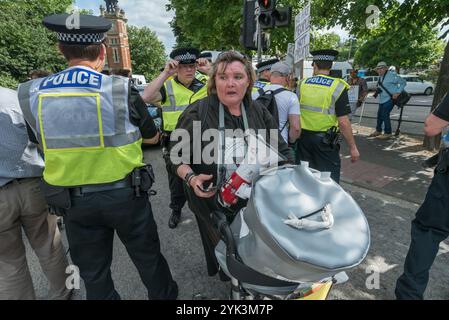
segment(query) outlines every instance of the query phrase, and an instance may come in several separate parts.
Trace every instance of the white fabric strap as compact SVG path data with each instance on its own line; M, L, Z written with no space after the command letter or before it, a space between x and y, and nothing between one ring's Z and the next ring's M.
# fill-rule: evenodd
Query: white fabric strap
M303 219L296 217L293 213L289 213L288 218L290 219L284 219L284 223L298 229L303 230L307 230L330 229L334 223L334 219L330 205L331 204L327 204L320 213L321 213L321 217L322 221L318 221L307 219Z

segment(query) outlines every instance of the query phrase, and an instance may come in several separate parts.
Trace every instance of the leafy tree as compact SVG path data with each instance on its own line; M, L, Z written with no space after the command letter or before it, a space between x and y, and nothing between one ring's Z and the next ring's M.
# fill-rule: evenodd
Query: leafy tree
M138 74L143 74L148 81L156 77L160 72L160 68L163 67L166 59L164 46L153 31L146 27L139 28L134 26L128 26L128 32L129 42L132 60L133 73Z
M241 19L242 0L230 0L225 2L210 0L170 0L166 10L175 10L175 17L171 23L172 28L176 37L178 46L191 45L203 49L210 49L235 48L239 48L239 34Z
M422 28L415 30L402 29L392 35L387 29L378 30L370 34L356 53L355 60L356 64L373 67L380 61L386 61L390 64L396 66L398 70L401 68L427 68L441 58L444 48L444 42L438 39L438 31L428 26L423 26Z
M20 0L12 1L7 0L5 1L0 1L0 85L15 88L18 82L26 80L29 71L33 69L45 69L52 72L57 71L65 67L65 63L63 57L58 53L56 45L56 35L43 27L42 22L43 17L51 14L65 12L72 3L72 0L48 0L34 1Z
M436 28L440 23L444 27L449 25L448 15L449 11L449 0L405 0L400 2L395 0L363 0L353 1L349 3L345 0L314 0L312 13L316 18L314 22L318 25L334 26L341 25L357 37L369 37L373 32L373 36L380 31L376 29L372 30L367 27L367 21L370 17L365 10L371 5L376 5L381 11L381 23L380 27L385 29L384 35L391 34L389 41L376 43L372 41L368 43L372 51L376 51L387 45L391 45L395 42L402 42L404 49L409 49L411 56L415 37L420 34L420 30ZM443 97L449 90L449 41L445 47L443 58L432 104L432 110L436 107ZM439 138L430 138L426 137L423 145L431 151L439 146ZM448 35L449 31L445 31L444 38ZM402 49L402 54L406 54Z
M310 51L322 49L336 48L335 49L340 47L340 43L341 41L340 36L333 32L331 33L320 34L317 32L313 32L311 40Z

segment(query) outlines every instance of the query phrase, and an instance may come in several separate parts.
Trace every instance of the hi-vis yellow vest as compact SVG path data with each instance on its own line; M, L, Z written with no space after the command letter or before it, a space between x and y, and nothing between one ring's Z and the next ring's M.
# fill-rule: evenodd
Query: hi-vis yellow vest
M318 132L323 132L334 126L338 126L338 121L335 112L335 103L345 89L349 89L349 85L344 80L323 75L319 75L308 78L302 80L299 87L300 95L301 127L306 130Z
M145 165L142 162L141 137L139 129L129 121L128 96L129 80L123 77L103 75L87 67L75 66L53 75L40 79L32 80L19 86L19 100L25 119L30 126L43 149L45 164L43 176L45 181L50 185L69 187L96 184L109 183L123 179L128 174L135 168Z
M270 85L270 82L266 81L256 80L258 81L255 81L252 89L252 93L254 93L258 91L259 89L263 89L265 86Z
M201 71L196 71L195 76L195 78L205 84L206 84L209 78L209 76L200 72Z
M207 85L205 85L199 90L195 93L173 79L164 83L166 94L167 95L165 101L161 106L162 108L163 130L169 132L173 131L176 127L177 122L179 118L182 113L188 106L190 104L198 100L207 96Z

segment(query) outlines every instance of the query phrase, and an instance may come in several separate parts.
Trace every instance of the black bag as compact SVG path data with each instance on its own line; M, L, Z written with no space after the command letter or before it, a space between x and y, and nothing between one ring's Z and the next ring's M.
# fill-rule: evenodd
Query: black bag
M387 71L382 78L382 82L379 78L378 85L389 95L393 102L393 105L395 105L399 108L401 108L405 106L411 98L411 96L407 91L403 90L398 97L399 98L394 99L392 94L383 86L383 81L388 71Z
M400 94L397 99L392 99L394 104L400 108L404 107L408 102L411 98L411 95L407 92L404 89Z
M284 88L280 88L273 91L272 90L264 91L263 89L259 89L259 96L256 100L266 107L271 114L275 120L278 125L279 123L279 116L275 95L280 92L288 90ZM281 131L285 128L283 128L279 131Z

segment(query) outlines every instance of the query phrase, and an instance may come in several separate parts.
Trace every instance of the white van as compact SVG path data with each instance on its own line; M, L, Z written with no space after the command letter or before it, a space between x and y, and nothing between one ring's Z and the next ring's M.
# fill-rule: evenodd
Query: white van
M142 85L146 85L147 83L144 75L133 74L132 76L132 80L133 79L135 84L139 86Z
M350 75L350 71L354 68L352 66L349 62L343 61L345 62L340 62L338 61L333 63L333 66L331 72L331 76L339 77L344 79L348 77ZM312 60L308 60L304 61L304 78L311 77L313 74Z

